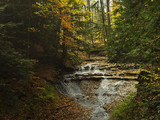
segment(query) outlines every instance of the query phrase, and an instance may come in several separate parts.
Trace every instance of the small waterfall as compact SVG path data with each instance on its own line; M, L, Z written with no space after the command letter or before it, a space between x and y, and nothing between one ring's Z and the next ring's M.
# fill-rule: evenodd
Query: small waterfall
M127 87L131 87L131 85L127 84L126 82L127 81L119 80L108 80L106 75L108 71L104 70L100 70L99 67L99 62L94 62L92 63L88 63L80 67L79 68L75 73L66 75L65 74L64 79L61 84L64 90L63 92L69 96L75 98L75 101L84 106L93 110L93 112L91 115L90 120L105 120L109 119L109 115L104 108L104 105L109 104L113 102L123 96L127 95L128 91L126 90L127 88L124 90L123 85L125 85L125 83ZM90 82L91 81L93 80L91 79L97 77L97 75L102 75L99 77L103 78L97 82L99 82L99 86L97 88L93 88L92 86L92 91L94 91L94 93L90 93L88 96L89 89L86 94L86 90L89 88L85 85L88 83L91 87ZM81 78L81 81L77 80ZM132 86L133 88L134 84L132 84ZM91 94L92 95L91 98L90 97ZM92 98L94 98L95 99L90 99ZM87 80L84 79L87 78Z

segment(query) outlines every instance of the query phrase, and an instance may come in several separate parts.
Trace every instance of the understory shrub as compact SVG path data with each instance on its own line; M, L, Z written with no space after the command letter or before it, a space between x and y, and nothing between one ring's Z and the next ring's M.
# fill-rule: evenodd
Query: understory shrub
M133 115L132 115L136 106L136 104L134 100L135 93L131 93L128 97L126 97L124 101L115 108L112 112L111 117L110 115L110 120L134 120Z

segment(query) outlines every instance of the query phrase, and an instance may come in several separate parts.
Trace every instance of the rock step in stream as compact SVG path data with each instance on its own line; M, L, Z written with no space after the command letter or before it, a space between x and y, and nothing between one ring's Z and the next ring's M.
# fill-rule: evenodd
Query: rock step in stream
M133 81L137 79L138 75L139 74L137 70L134 66L130 66L129 69L123 70L125 69L118 69L120 68L115 66L117 65L111 65L107 63L106 62L104 58L101 61L99 57L96 61L88 61L91 63L87 63L79 67L76 72L72 74L68 74L64 76L64 80L61 83L63 89L59 90L70 97L74 98L79 104L88 108L92 109L92 113L90 117L90 120L108 120L109 118L109 114L106 110L104 106L105 106L117 101L117 100L125 98L131 91L136 91L135 87L136 81Z

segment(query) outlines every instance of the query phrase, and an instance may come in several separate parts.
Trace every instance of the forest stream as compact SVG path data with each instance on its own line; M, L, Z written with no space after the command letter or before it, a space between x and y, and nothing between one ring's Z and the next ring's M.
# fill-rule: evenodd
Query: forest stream
M0 91L0 120L160 120L160 0L0 0Z
M107 61L105 57L91 57L91 59L87 60L80 66L78 68L74 73L65 75L63 80L61 83L61 87L60 92L61 92L72 98L81 105L86 107L92 110L92 112L90 116L90 120L108 120L109 118L109 112L112 107L116 106L116 104L120 103L129 93L134 92L136 91L135 84L138 82L134 81L137 79L139 73L135 66L132 64L124 66L126 67L119 66L121 65L107 63Z

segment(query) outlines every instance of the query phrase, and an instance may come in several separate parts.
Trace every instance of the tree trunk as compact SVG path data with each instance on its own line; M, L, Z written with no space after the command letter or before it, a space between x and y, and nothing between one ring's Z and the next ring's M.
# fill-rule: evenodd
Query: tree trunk
M107 33L107 30L105 24L105 20L104 9L104 5L103 0L100 0L101 7L102 17L103 29L104 37L103 35L104 43L105 47L106 45L105 37Z
M111 23L110 19L111 21L110 16L110 12L109 14L110 10L110 0L105 1L107 2L107 22L108 24L107 29L108 27L107 31L108 35L107 33L107 39L108 41L110 34Z
M108 28L110 27L111 23L110 16L110 12L109 14L110 10L110 0L107 0L107 16Z
M93 48L94 47L93 34L92 30L91 29L90 37ZM87 7L89 11L90 13L91 12L90 1L91 0L87 0ZM91 13L89 15L91 18L92 16L91 22L93 22L93 17ZM89 23L89 27L91 28L92 27L92 23Z
M56 38L56 44L55 48L56 46L56 51L55 52L57 57L58 53L59 45L60 38L61 24L61 20L59 19L57 23L56 30L56 36L55 34Z
M87 7L90 12L90 0L87 0Z
M63 37L62 48L63 51L62 56L62 62L65 63L65 61L67 54L67 49L66 42L65 33L63 33Z

